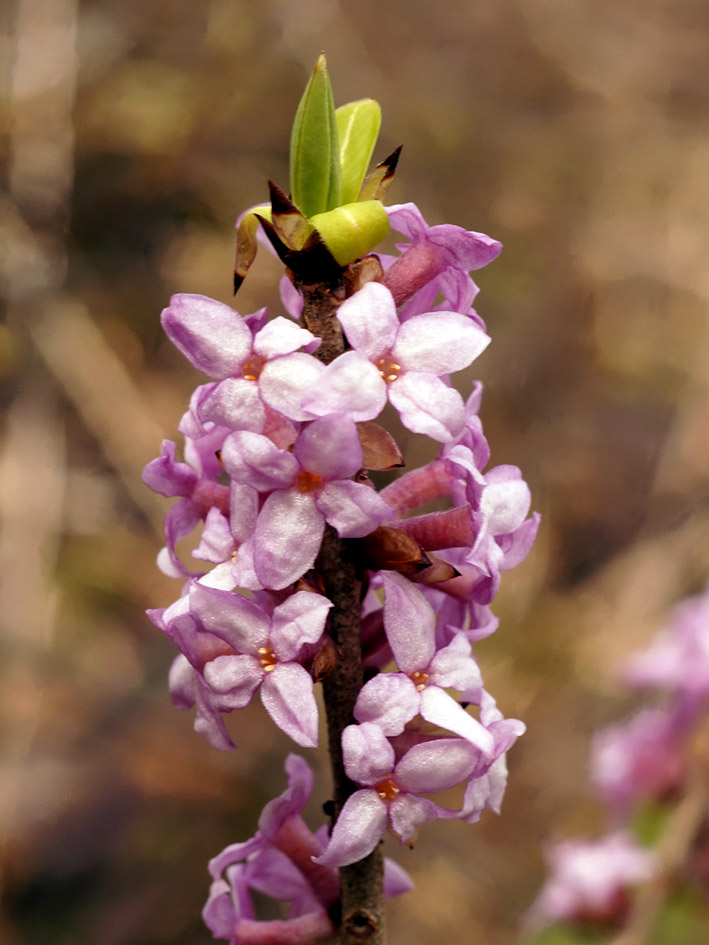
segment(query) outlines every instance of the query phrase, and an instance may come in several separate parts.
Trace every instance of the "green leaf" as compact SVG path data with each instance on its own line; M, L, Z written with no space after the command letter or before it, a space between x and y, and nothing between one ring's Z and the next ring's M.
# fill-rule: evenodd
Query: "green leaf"
M292 200L305 216L309 217L336 208L341 202L341 187L339 146L334 104L325 56L321 53L298 107L292 130L290 152L290 175Z
M362 99L339 107L336 111L336 117L339 142L339 156L342 180L341 203L345 204L355 202L359 195L360 189L369 165L378 136L381 123L381 108L374 99Z
M340 266L345 266L370 252L389 233L389 222L387 213L382 204L376 200L362 202L354 202L323 214L314 215L309 222L316 227L325 245Z

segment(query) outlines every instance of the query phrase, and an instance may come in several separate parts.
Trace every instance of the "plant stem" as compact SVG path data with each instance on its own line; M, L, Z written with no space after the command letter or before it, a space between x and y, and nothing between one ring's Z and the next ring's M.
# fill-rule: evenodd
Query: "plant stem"
M334 529L327 526L315 567L323 583L324 592L333 605L330 614L330 634L336 646L338 656L334 669L322 682L327 717L329 750L333 782L335 820L348 797L358 788L347 776L343 764L341 738L344 728L354 722L353 710L363 679L360 627L362 581L347 542L340 539ZM379 845L367 858L340 869L341 915L335 918L340 924L340 945L354 945L365 942L369 945L386 945L383 906L383 859ZM345 351L344 338L335 313L344 296L344 284L298 284L304 300L302 319L306 327L324 340L316 355L326 364Z

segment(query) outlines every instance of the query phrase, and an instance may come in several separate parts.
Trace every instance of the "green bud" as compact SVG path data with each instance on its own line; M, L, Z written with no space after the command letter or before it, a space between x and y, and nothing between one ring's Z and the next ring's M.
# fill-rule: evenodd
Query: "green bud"
M333 96L325 56L321 53L298 107L292 130L290 152L290 179L292 200L307 218L333 209L341 203L340 159L337 127Z
M389 228L388 216L382 204L377 199L363 202L354 202L322 214L318 214L310 218L310 223L315 226L327 248L340 266L345 266L366 255L388 234Z
M362 99L342 106L336 109L336 117L339 142L339 154L342 181L341 204L354 203L359 197L360 189L369 165L378 136L381 123L381 108L374 99Z

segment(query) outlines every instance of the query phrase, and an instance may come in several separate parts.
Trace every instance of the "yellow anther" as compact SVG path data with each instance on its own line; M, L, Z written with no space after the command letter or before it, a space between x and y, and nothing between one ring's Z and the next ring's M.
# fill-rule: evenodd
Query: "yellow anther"
M296 488L301 492L305 493L313 491L320 487L322 481L321 477L305 470L300 472L296 478Z
M272 672L277 663L277 659L274 653L270 647L265 646L258 649L258 653L261 665L265 673Z
M398 377L402 366L388 357L383 357L376 362L376 366L379 370L381 377L388 383L395 381Z
M394 798L400 793L400 789L393 778L387 778L378 784L375 789L379 797L383 800L391 800Z
M260 357L256 355L252 355L243 363L241 371L243 379L251 381L256 381L259 377L264 366L264 360Z
M415 685L417 690L419 691L423 690L426 686L429 675L428 673L416 671L412 673L411 672L410 677Z

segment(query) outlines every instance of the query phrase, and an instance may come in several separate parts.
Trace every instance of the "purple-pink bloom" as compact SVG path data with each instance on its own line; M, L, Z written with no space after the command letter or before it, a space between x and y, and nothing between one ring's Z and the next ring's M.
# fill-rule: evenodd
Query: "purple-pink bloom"
M439 817L444 809L422 795L441 791L465 781L480 763L481 752L467 740L455 738L441 738L415 744L397 760L393 747L376 722L348 726L343 732L342 745L345 770L349 778L363 787L348 798L335 823L328 846L316 862L341 867L358 861L372 852L389 826L403 843L411 842L420 826Z
M303 398L302 407L317 416L345 410L357 421L378 417L388 397L399 413L403 424L414 432L423 433L441 442L451 441L463 429L464 407L460 394L443 381L442 377L466 367L485 349L490 339L472 320L456 312L438 311L421 314L401 324L391 292L380 283L370 282L343 303L336 313L352 348L334 360Z
M627 906L627 892L630 887L649 880L659 867L654 852L641 847L625 833L618 832L595 841L567 841L551 847L545 853L552 873L529 912L529 921L534 924L549 924L559 921L609 921L623 913Z
M267 437L245 431L235 433L226 440L221 459L232 478L267 495L253 530L253 563L255 571L264 587L282 589L293 583L312 567L320 547L326 522L333 526L341 537L361 537L370 533L391 513L391 509L369 485L351 480L362 468L362 449L354 421L346 414L332 414L307 424L301 431L292 451L278 449Z
M403 250L400 258L385 271L384 281L394 296L398 306L408 301L434 278L450 268L466 273L486 265L498 256L502 248L501 244L485 234L466 230L460 227L448 224L429 226L414 203L389 206L387 210L392 228L412 241L408 247L397 247Z
M162 324L171 341L195 367L216 380L216 384L205 387L196 406L197 422L210 421L229 428L263 432L268 420L268 408L278 409L278 389L274 394L276 402L269 402L269 392L274 385L269 378L268 366L306 346L310 348L318 342L311 332L282 317L263 323L262 312L252 318L254 333L250 323L227 305L200 295L179 294L172 297L169 306L162 312ZM291 384L301 383L303 389L310 383L311 375L302 369L291 376ZM300 354L300 359L319 365L310 355Z
M190 610L207 632L227 644L233 651L208 660L202 668L203 679L220 700L220 705L235 709L247 705L258 687L265 708L275 723L300 745L316 747L318 715L311 676L297 660L303 647L316 644L322 635L331 603L321 595L305 591L297 592L275 607L272 616L253 601L240 595L195 583L189 592Z

